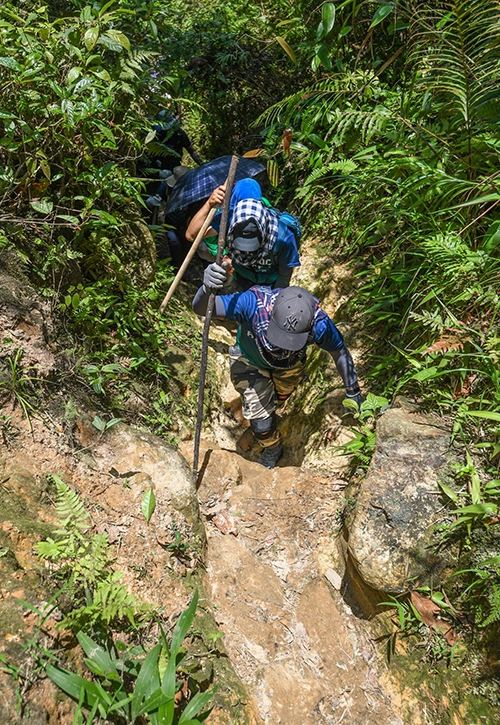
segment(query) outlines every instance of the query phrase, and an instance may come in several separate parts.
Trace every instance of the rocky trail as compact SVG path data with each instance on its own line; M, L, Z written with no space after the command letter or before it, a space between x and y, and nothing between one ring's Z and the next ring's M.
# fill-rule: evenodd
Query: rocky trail
M200 506L207 523L207 584L218 625L224 633L224 643L235 669L252 694L262 722L293 725L380 722L388 725L402 722L391 704L391 698L381 685L379 675L381 659L369 632L355 615L344 599L345 585L332 566L332 530L343 504L343 479L291 466L283 466L270 471L233 453L210 446L204 442L205 468L199 489ZM184 453L189 458L189 449L185 445Z
M56 523L50 474L58 474L82 499L91 518L92 532L106 534L127 590L166 616L171 625L190 601L193 585L201 587L199 628L209 633L199 654L208 686L215 682L220 690L208 722L217 725L364 725L368 722L387 725L431 723L416 698L388 668L385 647L378 641L380 633L363 614L355 581L348 575L340 541L345 510L354 503L345 472L347 461L335 447L352 436L343 416L341 381L324 372L318 384L305 383L280 412L286 454L275 469L269 471L255 462L256 451L242 451L237 442L245 429L229 379L226 350L234 331L215 324L211 334L211 359L217 372L221 405L213 409L202 438L199 479L195 483L189 466L193 453L192 439L183 440L177 452L161 438L124 422L100 432L92 424L92 403L61 401L66 414L59 418L46 409L26 417L14 398L2 410L0 450L0 656L23 667L17 681L8 667L0 667L0 725L71 725L75 706L36 670L25 645L38 631L33 607L44 612L49 595L33 548L51 533ZM358 541L370 527L371 553L360 549L364 560L381 558L377 571L388 577L388 551L401 551L392 538L386 546L372 523L394 535L391 516L413 524L412 501L429 500L438 504L434 471L442 465L445 433L408 413L395 411L388 417L372 483L377 505L367 483L366 518L361 510ZM62 362L51 325L51 310L21 282L5 272L1 277L0 323L7 355L21 347L25 366L36 366L37 374L49 380ZM57 610L43 623L43 642L74 654L77 642L56 632L62 616ZM404 561L394 560L394 592L408 575L408 552L413 545L411 534L403 549ZM337 285L324 299L325 309L333 314L345 294L342 273L337 274ZM153 489L157 505L149 523L140 511L144 493ZM392 471L395 477L390 498L394 511L382 511L382 485ZM426 508L420 515L424 532L435 509ZM20 695L25 701L24 711L17 706ZM452 725L468 722L457 715ZM400 489L409 492L403 501Z

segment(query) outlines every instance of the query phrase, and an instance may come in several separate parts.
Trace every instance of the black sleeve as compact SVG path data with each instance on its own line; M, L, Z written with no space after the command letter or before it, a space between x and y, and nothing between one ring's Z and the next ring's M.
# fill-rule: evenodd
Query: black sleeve
M354 395L360 392L357 375L353 359L347 347L344 344L342 347L330 353L334 360L338 371L341 376L347 392L351 395Z
M204 286L202 285L198 290L192 302L192 308L197 315L204 316L206 312L208 301L210 295L206 291ZM215 299L214 312L214 316L220 319L225 319L225 307L220 297L216 296Z

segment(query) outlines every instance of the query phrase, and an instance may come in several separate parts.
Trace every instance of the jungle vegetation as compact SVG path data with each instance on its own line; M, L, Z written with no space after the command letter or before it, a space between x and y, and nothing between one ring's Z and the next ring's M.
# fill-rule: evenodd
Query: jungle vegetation
M164 322L154 314L172 271L165 261L157 265L155 276L138 288L137 274L121 242L125 228L138 218L144 184L136 176L136 162L144 152L154 114L171 99L182 109L184 126L205 158L255 149L267 161L274 197L296 212L327 255L352 261L358 286L352 304L362 317L366 338L365 375L373 392L388 397L406 394L447 419L464 457L453 487L442 486L449 512L441 530L441 546L456 546L457 569L436 586L462 614L456 622L497 666L500 613L500 297L500 186L498 164L500 145L500 10L497 0L341 0L321 3L268 0L253 5L242 1L160 0L63 1L7 0L0 10L0 246L3 253L15 250L28 276L56 305L67 326L86 338L86 359L76 370L119 416L126 417L125 392L137 374L156 400L149 422L154 431L170 436L180 404L165 347L193 345L179 304ZM193 408L194 398L189 396L181 404Z

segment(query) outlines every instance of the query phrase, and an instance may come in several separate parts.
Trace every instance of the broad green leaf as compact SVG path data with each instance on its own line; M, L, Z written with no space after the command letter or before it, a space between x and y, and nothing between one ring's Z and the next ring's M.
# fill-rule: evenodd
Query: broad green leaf
M290 147L292 149L299 151L310 152L310 150L307 146L300 142L296 141L292 141Z
M196 611L198 600L198 590L196 590L192 600L188 608L182 612L177 622L173 632L170 650L170 657L175 660L184 639L192 623Z
M495 556L495 557L483 561L477 566L500 566L500 556Z
M106 429L108 429L113 426L122 421L124 419L120 418L111 418L106 424Z
M106 425L99 416L95 415L95 416L92 422L92 425L100 431L104 431Z
M370 29L374 27L383 21L394 9L394 3L389 3L391 4L386 4L381 6L376 10L369 28Z
M102 69L98 71L94 71L94 75L99 78L105 81L111 81L111 77L106 69Z
M161 706L165 706L166 704L170 703L170 697L169 699L159 687L158 689L151 693L148 697L143 703L141 707L137 711L137 716L144 714L152 716L154 712L158 710Z
M112 40L120 45L127 50L130 51L130 42L126 35L120 31L112 29L111 30L107 30L105 34Z
M437 367L434 366L427 369L421 370L416 373L412 375L410 379L420 381L424 381L433 377L440 374Z
M158 672L158 661L162 648L162 644L157 644L149 653L143 663L136 681L132 702L132 719L136 719L140 715L144 703L152 694L160 688L160 682ZM160 690L162 697L164 697L164 693Z
M283 49L288 55L295 64L296 62L296 56L294 51L293 50L283 37L279 36L276 36L276 39Z
M459 204L455 206L449 207L442 211L448 211L452 210L471 206L476 205L482 205L494 201L498 201L500 198L500 194L496 193L491 193Z
M146 145L150 143L156 136L156 132L154 129L149 131L145 139L145 143Z
M437 482L439 486L448 498L452 501L457 504L459 501L459 497L457 493L452 489L450 488L440 481Z
M345 26L340 30L339 34L339 38L341 38L345 36L352 30L352 26Z
M492 503L481 503L479 504L469 505L453 511L453 513L457 514L470 516L481 516L496 513L498 508L496 504Z
M330 2L325 2L322 7L322 21L325 37L331 31L335 22L335 5Z
M267 171L268 177L270 182L273 187L277 187L279 183L279 171L277 163L271 159L267 163Z
M38 212L45 215L50 214L53 208L53 202L48 200L43 200L39 201L31 201L30 204L33 209Z
M111 672L117 674L118 672L115 662L111 658L109 654L99 645L87 635L81 631L77 633L77 638L80 645L89 659L89 660L98 664L106 675Z
M312 133L308 135L308 138L320 148L323 150L327 150L329 147L327 143L319 136L316 134Z
M149 488L145 493L142 499L141 504L141 510L147 522L149 522L154 511L156 506L156 499L154 493L153 488Z
M0 66L3 66L15 71L19 72L23 69L22 68L18 62L13 58L9 57L0 57Z
M38 166L38 161L36 158L32 157L26 159L26 167L29 175L33 177L36 173Z
M478 411L465 411L464 414L470 416L487 419L495 421L500 422L500 413L493 411L482 411L476 410Z
M349 409L351 409L357 412L359 409L359 407L355 401L348 398L345 398L342 402L343 406Z
M81 74L82 70L80 67L76 67L71 68L67 76L67 85L71 84L79 78Z
M46 159L41 159L40 162L40 167L45 177L50 181L51 179L51 170L50 165Z
M178 725L186 725L193 720L190 720L194 717L209 703L213 696L215 690L197 693L189 702L182 714L178 722Z
M316 55L319 59L321 63L325 68L327 70L331 70L332 66L331 56L328 49L326 45L322 44L316 50Z
M84 38L84 42L86 47L88 51L91 51L94 47L98 39L99 35L99 26L95 26L88 29L85 33Z
M486 483L485 488L485 493L489 494L490 495L495 495L499 493L500 493L500 480L491 480Z
M56 218L59 218L64 220L72 224L79 224L80 220L76 217L71 215L61 214L57 214Z
M45 668L46 675L61 689L78 702L83 694L83 702L92 706L99 697L99 693L95 684L83 678L76 674L62 668L48 664Z

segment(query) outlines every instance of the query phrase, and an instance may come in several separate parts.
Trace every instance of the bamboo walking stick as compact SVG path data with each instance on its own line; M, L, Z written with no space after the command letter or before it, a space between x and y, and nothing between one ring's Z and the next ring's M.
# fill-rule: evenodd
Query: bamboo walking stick
M174 292L183 276L205 234L211 223L216 211L216 206L210 210L210 211L187 255L184 261L178 271L159 309L159 314L163 313Z
M215 302L215 294L211 293L209 297L205 316L202 346L202 356L200 366L200 377L198 393L198 408L194 444L193 467L193 473L195 482L198 474L198 467L199 451L203 413L204 391L208 354L209 329ZM226 190L222 209L222 213L218 237L218 247L216 259L216 263L220 265L222 261L222 256L225 243L229 212L230 199L239 158L233 155L226 183Z

